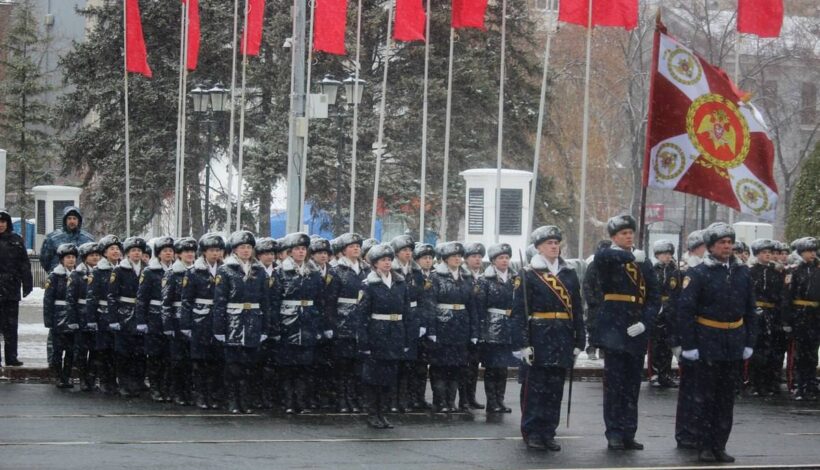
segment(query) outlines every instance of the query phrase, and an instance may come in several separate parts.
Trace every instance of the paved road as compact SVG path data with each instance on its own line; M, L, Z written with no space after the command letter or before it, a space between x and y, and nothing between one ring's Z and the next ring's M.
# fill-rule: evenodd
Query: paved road
M676 392L643 389L641 399L639 439L648 447L643 452L611 453L604 448L600 383L586 382L576 384L571 428L561 425L559 440L564 449L557 454L526 451L518 432L519 413L491 418L482 413L449 416L413 414L393 417L397 429L381 432L367 429L361 416L339 415L287 417L269 413L236 417L219 413L155 404L142 400L128 401L75 391L65 392L48 385L0 384L0 469L109 469L113 468L290 469L322 468L343 469L509 469L617 467L678 468L696 465L693 452L676 450L673 435ZM739 459L737 465L729 468L760 468L767 465L820 467L820 403L797 404L789 401L742 399L736 407L735 429L727 449ZM517 409L518 386L510 381L508 404Z

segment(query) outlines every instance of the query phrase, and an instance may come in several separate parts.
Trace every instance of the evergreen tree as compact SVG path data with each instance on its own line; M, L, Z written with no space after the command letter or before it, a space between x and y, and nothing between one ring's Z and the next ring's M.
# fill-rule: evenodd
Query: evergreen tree
M786 239L790 241L805 236L820 237L820 143L817 143L814 151L804 164L789 208L786 231Z

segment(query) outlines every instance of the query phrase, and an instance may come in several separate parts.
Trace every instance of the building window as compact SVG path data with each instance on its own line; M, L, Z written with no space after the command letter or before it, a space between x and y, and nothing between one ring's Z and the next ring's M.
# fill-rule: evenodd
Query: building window
M468 233L471 235L483 235L484 231L484 188L470 188L468 196Z
M803 125L814 125L817 121L817 85L812 82L805 82L802 84L801 95L801 120Z
M54 220L53 224L54 230L61 229L63 226L63 210L67 207L74 205L74 201L69 200L67 201L53 201L53 214Z
M520 189L500 189L499 234L504 235L521 235L522 231L522 207L523 191Z
M533 5L535 9L547 11L557 11L558 7L558 0L533 0Z
M42 235L46 235L46 205L44 200L36 200L36 208L37 234Z

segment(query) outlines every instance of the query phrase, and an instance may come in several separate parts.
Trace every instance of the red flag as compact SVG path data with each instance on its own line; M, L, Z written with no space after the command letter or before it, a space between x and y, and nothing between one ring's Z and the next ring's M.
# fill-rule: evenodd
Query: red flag
M628 30L634 29L638 23L638 0L593 0L592 26L622 27ZM589 0L560 0L558 20L587 27L589 21Z
M126 23L125 27L126 41L126 69L128 72L139 73L151 79L152 73L147 61L147 53L143 33L138 0L126 0L125 6L126 10Z
M784 13L783 0L738 0L738 7L737 28L738 32L755 34L761 37L779 37L782 25Z
M188 48L186 60L188 70L192 71L196 70L198 63L198 59L200 44L200 27L199 4L199 0L187 0L189 2L188 9ZM186 0L182 0L185 4Z
M453 29L470 28L485 30L485 16L487 4L487 0L452 0L452 8L451 25Z
M347 12L347 0L316 0L314 36L314 51L321 51L337 55L345 55L345 39Z
M424 41L426 37L425 34L426 14L422 0L396 0L396 9L393 36L395 40L408 42L411 41Z
M254 56L259 55L262 37L265 4L264 0L247 0L247 30L243 32L242 41L240 45L240 50L243 55Z

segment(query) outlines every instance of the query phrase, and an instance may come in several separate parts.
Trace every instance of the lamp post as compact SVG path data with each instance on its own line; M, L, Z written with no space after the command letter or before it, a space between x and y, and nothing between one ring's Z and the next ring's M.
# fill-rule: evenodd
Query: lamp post
M201 123L207 124L207 150L206 167L205 190L205 200L203 224L203 232L207 232L210 227L210 188L211 160L213 153L213 127L217 120L227 111L228 96L230 92L220 83L216 83L211 89L205 89L204 85L197 85L190 93L192 100L194 113L199 119Z

